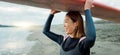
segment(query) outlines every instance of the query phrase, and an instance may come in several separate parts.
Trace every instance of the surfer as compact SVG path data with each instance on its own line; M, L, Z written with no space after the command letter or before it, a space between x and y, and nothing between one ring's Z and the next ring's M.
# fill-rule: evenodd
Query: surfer
M60 51L60 55L90 55L90 48L94 45L96 38L96 33L94 25L91 14L91 10L90 10L92 6L93 0L86 0L84 7L85 17L86 22L85 23L85 28L86 26L85 30L87 31L84 31L83 19L81 15L78 11L70 11L66 14L64 22L64 26L66 33L68 36L65 36L54 33L50 31L51 23L54 16L54 14L58 13L60 11L52 10L51 9L51 14L50 14L43 30L43 33L49 38L58 43L61 47Z

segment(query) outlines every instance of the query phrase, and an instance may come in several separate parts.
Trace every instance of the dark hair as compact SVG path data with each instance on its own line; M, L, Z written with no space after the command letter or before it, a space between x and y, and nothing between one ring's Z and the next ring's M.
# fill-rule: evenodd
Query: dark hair
M85 32L84 32L84 24L83 24L83 19L81 15L80 12L77 11L70 11L66 14L66 16L70 17L71 20L72 20L73 22L78 22L78 25L74 31L75 31L74 36L78 38L78 37L82 37L85 36ZM77 36L79 36L77 37Z

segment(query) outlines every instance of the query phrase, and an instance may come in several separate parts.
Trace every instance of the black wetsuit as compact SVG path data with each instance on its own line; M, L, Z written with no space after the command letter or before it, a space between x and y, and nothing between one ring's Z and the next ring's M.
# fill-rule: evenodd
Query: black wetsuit
M51 23L54 16L55 15L50 14L44 28L43 33L48 37L59 44L61 47L60 55L90 55L90 48L94 45L96 37L96 33L94 25L91 14L91 12L89 9L84 11L85 12L86 22L85 21L86 27L85 25L86 29L85 27L86 31L86 36L85 37L87 38L85 38L79 42L80 39L76 38L71 38L68 36L64 41L64 36L62 35L57 34L50 31Z

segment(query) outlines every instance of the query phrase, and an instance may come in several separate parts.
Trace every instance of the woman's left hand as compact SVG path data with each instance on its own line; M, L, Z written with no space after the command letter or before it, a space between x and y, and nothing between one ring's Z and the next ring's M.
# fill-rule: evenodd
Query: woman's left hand
M84 10L91 9L92 6L93 8L93 0L86 0L84 8Z

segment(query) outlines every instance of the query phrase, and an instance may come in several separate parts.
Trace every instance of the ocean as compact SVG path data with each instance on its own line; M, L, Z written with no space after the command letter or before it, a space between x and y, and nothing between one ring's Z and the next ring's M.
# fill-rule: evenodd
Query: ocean
M11 27L13 28L0 28L0 55L24 55L30 50L28 49L32 49L31 48L35 43L35 41L31 41L27 40L27 38L29 35L30 33L31 35L31 32L25 29L15 28Z

